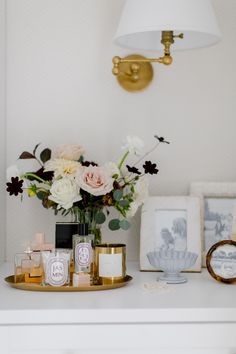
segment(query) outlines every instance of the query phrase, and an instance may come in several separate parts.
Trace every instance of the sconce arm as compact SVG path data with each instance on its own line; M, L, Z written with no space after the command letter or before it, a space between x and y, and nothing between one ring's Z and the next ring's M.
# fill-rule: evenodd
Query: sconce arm
M171 45L175 43L175 38L183 39L183 34L174 35L174 31L162 31L161 43L163 44L164 48L164 55L158 58L146 58L139 55L131 55L124 58L118 57L120 56L115 56L112 61L113 63L113 67L112 72L117 78L122 87L129 91L137 91L142 89L147 86L152 79L153 75L152 67L150 63L158 63L163 64L167 66L171 64L173 61L170 50Z
M127 58L122 58L118 56L115 56L112 61L113 61L113 67L112 72L114 75L118 75L120 71L119 72L119 68L120 64L126 63L130 63L131 65L131 71L135 71L134 72L138 71L140 66L138 65L141 63L160 63L165 65L169 65L172 63L173 59L171 55L167 54L164 55L164 56L157 58L142 58L130 59L126 57Z

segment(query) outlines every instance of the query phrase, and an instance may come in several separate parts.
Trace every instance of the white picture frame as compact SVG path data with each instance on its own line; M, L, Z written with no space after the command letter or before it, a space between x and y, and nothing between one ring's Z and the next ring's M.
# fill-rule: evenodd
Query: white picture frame
M208 251L213 244L223 240L231 239L233 234L236 230L233 232L233 225L235 224L236 204L234 208L234 199L236 203L236 183L232 182L192 182L190 186L190 195L193 196L198 197L200 201L201 223L202 254L202 264L205 268L206 264L206 255ZM216 214L215 218L219 218L223 219L230 218L230 214L232 214L232 229L230 233L230 228L229 221L225 222L221 220L219 226L216 225L216 219L213 223L212 217L206 216L209 215L208 209L206 212L206 202L207 200L210 212ZM219 234L219 229L225 229L221 231L222 237ZM222 213L220 213L220 203L222 206ZM227 238L227 233L231 235ZM232 208L230 213L229 208ZM215 230L213 234L213 232L215 226ZM215 241L213 241L215 237Z
M165 197L161 196L159 197L149 197L144 204L142 208L141 215L140 244L140 271L157 271L160 269L154 269L147 257L148 252L160 249L166 249L187 250L191 252L197 253L198 257L196 263L189 269L186 271L201 272L201 234L200 211L200 201L198 197L182 196L169 196ZM176 233L175 226L177 222L184 231L181 236L180 234Z

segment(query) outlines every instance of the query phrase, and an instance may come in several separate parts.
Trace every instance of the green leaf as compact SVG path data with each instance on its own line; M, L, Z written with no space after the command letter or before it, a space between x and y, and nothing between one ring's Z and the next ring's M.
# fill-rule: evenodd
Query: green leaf
M118 179L119 175L118 174L114 174L112 177L112 178L117 179Z
M43 150L40 155L40 158L43 163L48 162L46 161L50 160L51 156L51 150L47 148Z
M98 212L95 217L95 220L97 224L103 224L105 222L106 218L105 214L102 212Z
M19 157L19 159L35 159L35 156L33 154L26 151L24 151Z
M119 205L122 207L126 207L130 205L128 204L130 204L128 200L124 199L123 199L119 201Z
M120 229L120 220L118 219L114 219L110 220L110 221L108 225L110 230L115 231Z
M120 190L116 190L113 192L113 196L115 200L116 201L120 201L121 200L123 196L123 192Z
M125 219L124 219L119 222L120 228L124 230L128 230L130 227L130 223Z
M41 143L38 143L35 147L33 151L33 155L35 156L36 151L39 146Z

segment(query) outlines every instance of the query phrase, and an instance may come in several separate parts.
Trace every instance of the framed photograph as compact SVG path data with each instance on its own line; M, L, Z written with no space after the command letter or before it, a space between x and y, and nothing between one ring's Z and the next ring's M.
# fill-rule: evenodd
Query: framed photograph
M187 251L197 253L198 257L196 262L192 268L188 269L188 271L201 271L201 252L200 203L199 198L179 196L177 197L149 197L142 207L141 220L140 249L140 270L147 271L157 271L160 269L154 269L150 263L147 256L149 252L162 250L167 251L171 250L180 251Z
M228 283L236 283L236 242L229 240L225 240L217 243L211 247L207 254L206 258L206 262L207 268L211 276L215 279L221 282Z
M228 240L232 238L233 233L236 233L233 226L235 224L236 204L236 183L212 183L214 182L202 183L197 182L191 184L190 191L190 195L200 197L201 213L201 224L202 246L202 256L203 266L206 266L206 254L211 247L219 241Z

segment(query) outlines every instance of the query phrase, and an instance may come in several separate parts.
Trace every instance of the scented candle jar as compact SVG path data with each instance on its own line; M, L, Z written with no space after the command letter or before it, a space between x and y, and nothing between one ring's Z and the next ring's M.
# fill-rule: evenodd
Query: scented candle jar
M102 244L95 247L95 276L97 283L102 284L111 284L116 283L123 282L126 275L126 244Z
M71 250L67 249L56 249L52 252L46 251L42 253L42 258L44 270L44 276L43 283L44 285L59 286L69 285L70 281L70 266L71 254Z

